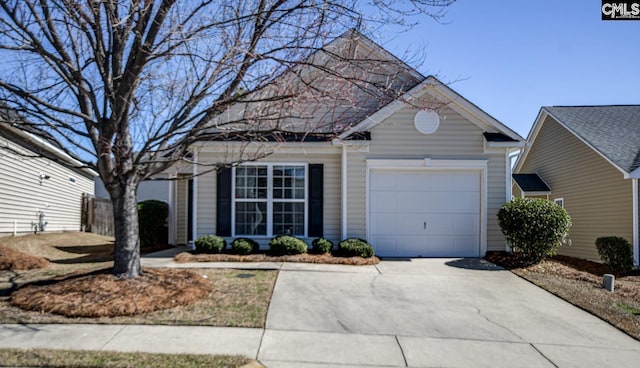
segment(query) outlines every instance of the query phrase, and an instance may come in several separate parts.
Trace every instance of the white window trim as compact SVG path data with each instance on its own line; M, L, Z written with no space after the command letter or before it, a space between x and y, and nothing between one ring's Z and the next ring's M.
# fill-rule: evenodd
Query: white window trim
M308 202L309 198L308 187L309 174L308 163L292 162L251 162L232 167L231 210L231 237L239 236L248 237L259 239L267 239L275 236L273 233L273 206L274 202L298 203L304 203L304 234L291 234L298 237L308 237ZM267 166L267 199L261 199L241 200L237 202L267 202L267 210L266 235L258 235L236 234L236 198L235 194L236 186L236 168L242 166ZM304 189L304 201L287 199L273 200L273 166L293 166L304 167L305 172Z
M553 202L556 204L560 205L560 207L564 208L564 198L562 197L558 197L560 198L554 198ZM560 203L557 202L562 202Z

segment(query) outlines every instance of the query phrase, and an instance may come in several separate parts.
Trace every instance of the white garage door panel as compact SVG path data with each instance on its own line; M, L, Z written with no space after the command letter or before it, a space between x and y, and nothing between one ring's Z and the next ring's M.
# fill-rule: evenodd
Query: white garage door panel
M400 211L403 213L411 212L430 213L459 213L464 212L477 213L477 208L471 208L469 204L475 204L479 203L480 195L478 191L474 192L442 192L438 191L434 192L419 191L409 192L387 191L373 191L370 193L375 194L375 200L372 200L370 210L373 212L383 212L396 213Z
M479 215L459 214L444 214L440 215L433 215L429 217L429 221L427 223L426 229L429 235L442 235L465 236L478 234Z
M441 257L459 257L478 256L480 249L480 171L407 171L373 170L370 177L369 210L369 238L379 256L413 257L418 256Z
M424 250L426 240L419 237L412 236L394 237L396 236L391 237L379 236L377 238L376 253L377 255L380 249L391 254L410 253L414 253L416 254Z
M455 190L453 191L477 190L477 184L473 182L478 178L477 172L459 171L450 171L447 176L441 176L437 175L426 177L423 172L395 171L394 172L388 171L385 173L379 171L373 173L369 187L373 191L385 190L406 191L412 192L421 188L416 188L415 182L419 181L426 188L431 188L434 192L439 190L446 191ZM396 177L396 174L403 177ZM392 173L387 176L386 173ZM375 181L373 175L376 175Z

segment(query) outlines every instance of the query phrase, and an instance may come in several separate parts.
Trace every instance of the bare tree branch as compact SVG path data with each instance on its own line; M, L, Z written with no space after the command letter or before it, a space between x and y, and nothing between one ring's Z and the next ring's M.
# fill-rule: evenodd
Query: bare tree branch
M0 72L0 104L20 116L10 124L52 142L61 151L79 158L82 165L97 170L113 200L116 229L115 273L132 278L140 273L135 193L139 182L178 163L190 162L190 150L205 141L227 142L236 152L215 162L193 162L211 170L265 157L287 139L330 139L420 82L424 77L391 55L377 55L366 50L373 42L352 29L366 30L367 26L392 23L406 28L424 16L440 21L451 0L374 0L372 5L355 0L308 0L186 1L164 0L0 0L0 55L4 64Z

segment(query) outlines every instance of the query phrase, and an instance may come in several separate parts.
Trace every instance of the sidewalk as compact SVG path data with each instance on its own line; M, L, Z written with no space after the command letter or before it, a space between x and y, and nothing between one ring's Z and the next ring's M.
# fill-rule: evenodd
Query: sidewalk
M425 367L429 366L507 368L515 366L549 368L598 368L602 367L635 368L640 360L640 343L610 325L504 270L484 267L455 267L462 262L439 259L389 260L374 266L347 266L281 263L212 263L180 264L173 262L172 255L180 248L143 257L145 267L172 267L267 268L280 270L270 305L265 328L229 328L198 326L110 325L0 325L0 347L87 350L111 350L129 352L218 354L242 355L257 360L269 368L296 368Z
M256 360L264 331L263 329L247 328L233 328L190 326L128 325L76 324L31 324L27 325L8 324L0 326L0 348L20 348L24 349L35 348L74 350L96 350L180 354L184 353L197 354L215 354L242 355Z

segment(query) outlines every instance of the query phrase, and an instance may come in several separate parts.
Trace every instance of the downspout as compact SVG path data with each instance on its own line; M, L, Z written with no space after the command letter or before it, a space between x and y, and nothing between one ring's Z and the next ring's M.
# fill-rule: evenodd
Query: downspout
M514 157L517 157L517 155L512 156L510 151L507 147L505 150L505 178L506 176L505 183L506 187L505 188L505 202L510 202L512 195L512 161ZM505 239L505 251L510 252L511 249L507 241Z
M505 201L507 202L511 200L512 192L512 161L514 157L510 153L509 149L505 149L505 174L506 172L505 179Z
M341 233L341 240L347 239L347 147L343 141L342 146L342 205L342 209L341 216L342 220Z
M638 212L638 179L634 178L632 180L632 185L633 217L633 243L634 263L637 267L640 264L639 259L640 252L639 247L639 235Z
M192 241L195 241L198 237L197 231L198 227L197 225L198 221L197 217L198 191L198 169L197 165L198 159L198 152L193 152L193 193L192 200L193 198L192 209L193 213L192 214L193 223L192 224ZM195 246L193 243L192 246L195 250Z

